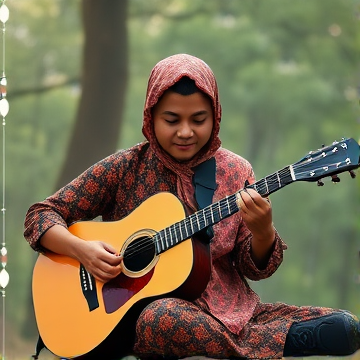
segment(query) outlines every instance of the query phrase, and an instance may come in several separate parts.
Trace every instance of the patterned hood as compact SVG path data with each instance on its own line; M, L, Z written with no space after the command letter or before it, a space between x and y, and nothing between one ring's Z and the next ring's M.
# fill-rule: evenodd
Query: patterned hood
M157 63L150 73L144 110L143 125L142 131L156 155L164 165L180 176L186 175L190 176L194 173L190 169L213 156L221 144L219 137L218 138L221 118L221 106L219 100L217 83L214 74L208 65L200 59L190 55L184 54L177 54L164 59ZM207 145L192 159L187 162L178 162L161 149L155 137L151 110L165 91L184 76L186 76L194 80L198 88L211 98L213 106L214 123L212 135Z

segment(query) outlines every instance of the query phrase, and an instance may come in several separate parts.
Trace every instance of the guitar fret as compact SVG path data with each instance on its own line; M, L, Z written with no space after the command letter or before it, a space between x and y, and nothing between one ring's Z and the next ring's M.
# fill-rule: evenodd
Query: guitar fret
M204 209L200 212L202 213L202 217L204 220L204 227L208 226L206 215L206 209Z
M166 247L169 248L168 239L169 236L168 237L165 230L165 239ZM168 232L168 233L171 237L171 232L170 228L167 228Z
M195 215L197 223L197 231L201 230L200 229L200 224L198 216L198 212L196 212Z
M194 233L194 230L192 221L193 217L190 217L189 220L191 228L191 232Z
M161 231L159 232L155 235L154 240L156 248L156 254L160 254L161 252L159 237L161 236L160 233L161 235Z
M223 212L224 206L221 205L220 208L221 214L220 212L221 218L222 218L226 216L226 212L223 216ZM221 200L221 203L224 203L224 200Z
M164 248L164 244L162 236L160 234L161 248L162 250L166 249ZM164 232L165 234L165 238L166 236L166 228Z
M181 225L180 223L179 229L182 240L184 238L183 235Z
M174 243L173 242L173 233L170 229L170 241L171 247Z
M268 183L266 177L264 178L264 182L266 186L266 194L270 193L269 192L269 190Z

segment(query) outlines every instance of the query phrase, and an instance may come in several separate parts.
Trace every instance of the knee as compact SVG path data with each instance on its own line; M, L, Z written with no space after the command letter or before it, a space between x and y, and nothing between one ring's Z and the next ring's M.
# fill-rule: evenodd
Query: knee
M173 326L175 322L179 317L179 305L176 301L179 299L166 298L162 299L156 300L147 305L144 309L139 316L137 323L137 333L139 334L147 328L150 328L154 330L160 331L160 330L165 332Z

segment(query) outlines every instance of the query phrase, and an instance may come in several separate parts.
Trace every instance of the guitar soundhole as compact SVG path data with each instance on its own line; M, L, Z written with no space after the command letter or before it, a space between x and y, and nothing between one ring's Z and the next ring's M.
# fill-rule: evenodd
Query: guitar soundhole
M136 239L129 244L124 253L124 259L123 261L125 266L129 271L138 272L144 269L151 263L155 256L155 245L152 237L147 236L143 236Z

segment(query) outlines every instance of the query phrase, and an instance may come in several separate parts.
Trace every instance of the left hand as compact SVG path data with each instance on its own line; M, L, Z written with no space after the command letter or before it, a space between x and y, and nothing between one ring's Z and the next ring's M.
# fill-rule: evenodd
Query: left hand
M262 239L266 240L269 236L274 234L274 231L272 223L272 209L270 201L268 198L263 198L259 193L252 189L245 189L240 192L241 198L238 203L240 205L240 209L242 217L245 223L254 236L260 240Z
M270 256L275 237L275 230L272 221L272 209L270 200L267 198L263 198L259 193L252 189L245 189L240 192L240 197L237 204L240 206L240 212L246 225L253 235L252 241L251 254L254 261L258 267L265 267Z

